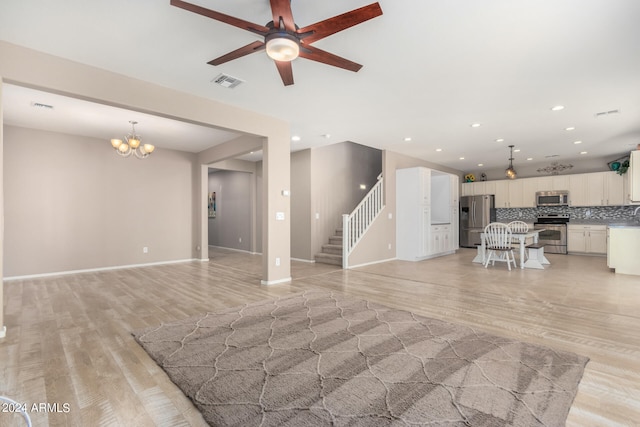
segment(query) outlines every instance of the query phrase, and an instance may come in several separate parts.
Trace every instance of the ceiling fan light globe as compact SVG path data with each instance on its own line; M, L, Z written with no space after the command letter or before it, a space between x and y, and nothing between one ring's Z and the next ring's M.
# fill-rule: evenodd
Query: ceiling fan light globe
M266 43L266 51L268 56L274 60L289 62L295 59L299 56L299 43L292 37L287 37L279 36L268 39Z

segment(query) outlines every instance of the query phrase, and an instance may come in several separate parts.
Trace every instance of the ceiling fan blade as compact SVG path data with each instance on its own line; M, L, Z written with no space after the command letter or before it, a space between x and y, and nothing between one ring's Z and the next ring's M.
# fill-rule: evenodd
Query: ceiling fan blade
M313 46L305 46L300 48L299 56L311 60L355 72L359 71L362 67L362 65L317 48Z
M294 84L294 82L291 62L287 61L274 61L282 79L284 85L286 86Z
M310 44L321 39L376 17L382 15L382 10L378 2L344 13L297 30L303 43ZM310 33L309 36L305 34Z
M170 0L170 4L183 9L233 26L264 36L269 30L269 28L227 15L196 5L180 0Z
M212 60L208 62L208 64L216 66L255 52L263 50L265 48L265 44L260 41L256 41L226 54Z
M270 3L272 11L274 27L276 28L280 28L280 19L282 19L284 26L287 31L295 32L296 30L293 16L291 8L290 0L270 0Z

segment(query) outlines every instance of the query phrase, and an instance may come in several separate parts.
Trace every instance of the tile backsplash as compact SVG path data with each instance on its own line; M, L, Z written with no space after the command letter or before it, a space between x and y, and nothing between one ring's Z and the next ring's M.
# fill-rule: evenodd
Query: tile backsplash
M550 207L528 208L497 208L496 213L497 221L508 221L520 219L525 219L534 220L538 215L557 214L570 214L570 219L577 220L628 220L632 218L634 210L638 206L597 206L593 207Z

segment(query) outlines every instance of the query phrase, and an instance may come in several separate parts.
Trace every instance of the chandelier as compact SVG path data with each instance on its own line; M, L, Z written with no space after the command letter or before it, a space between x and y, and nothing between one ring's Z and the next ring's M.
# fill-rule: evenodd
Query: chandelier
M510 150L510 156L509 160L510 162L508 167L505 171L505 175L510 179L515 179L517 175L512 163L513 159L513 149L514 145L509 145Z
M142 144L140 136L135 133L135 125L139 123L135 121L128 121L132 126L132 132L125 137L124 141L120 139L111 139L111 144L118 154L123 157L128 157L135 153L135 156L139 159L143 159L149 156L154 150L155 146L151 144Z

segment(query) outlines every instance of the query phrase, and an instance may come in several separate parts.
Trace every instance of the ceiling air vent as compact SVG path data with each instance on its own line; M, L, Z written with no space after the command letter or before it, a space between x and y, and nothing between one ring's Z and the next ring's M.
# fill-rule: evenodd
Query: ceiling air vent
M618 114L620 113L620 110L616 109L614 110L604 111L596 113L595 114L595 118Z
M212 80L212 82L224 87L233 89L242 83L244 83L244 81L235 77L221 73Z
M31 102L31 106L33 107L45 109L52 110L54 107L51 105L35 102Z

